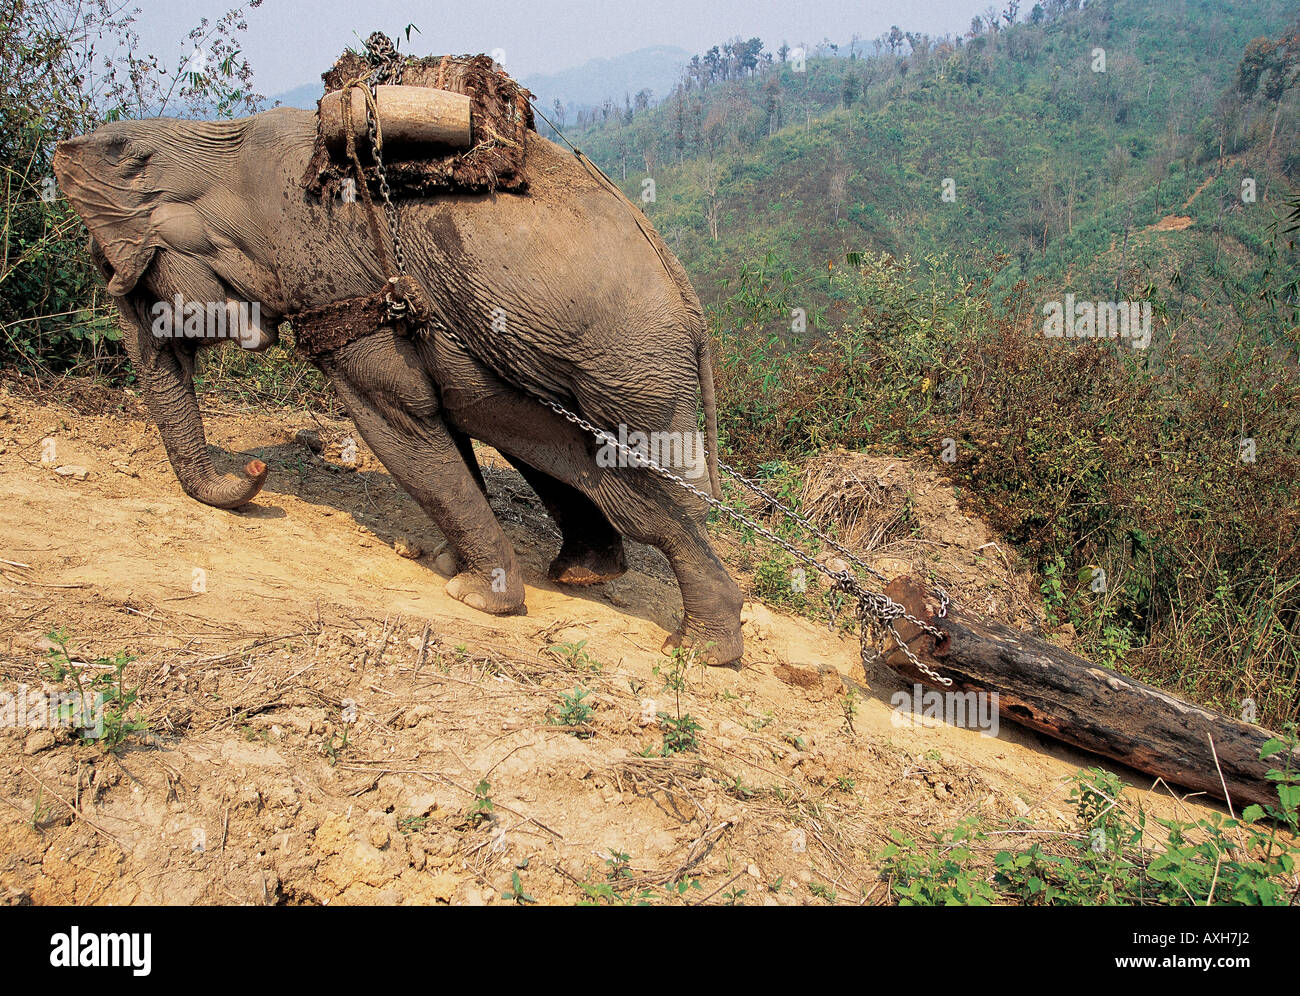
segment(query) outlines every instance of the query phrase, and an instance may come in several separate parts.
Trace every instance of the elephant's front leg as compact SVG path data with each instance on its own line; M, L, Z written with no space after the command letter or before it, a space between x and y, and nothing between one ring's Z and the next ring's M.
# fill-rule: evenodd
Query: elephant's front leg
M457 571L446 586L448 594L474 608L496 614L525 613L523 581L515 553L492 512L485 495L441 415L437 394L406 342L385 330L354 342L318 360L323 371L331 377L337 393L365 442L399 483L434 520L454 552Z

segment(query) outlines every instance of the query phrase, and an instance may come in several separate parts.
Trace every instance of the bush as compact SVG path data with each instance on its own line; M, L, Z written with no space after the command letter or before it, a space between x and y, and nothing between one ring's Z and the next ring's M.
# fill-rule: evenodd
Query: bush
M1179 328L1154 310L1151 348L1135 351L1126 342L1047 339L1042 331L1042 303L1058 294L1020 282L1004 297L990 291L996 273L979 285L960 280L946 260L932 257L923 265L882 255L858 257L861 268L836 278L854 305L850 322L808 346L730 334L715 338L721 432L730 451L750 466L836 447L915 452L949 474L975 512L1014 541L1042 573L1056 622L1071 622L1098 659L1235 713L1252 710L1261 723L1280 724L1300 717L1300 546L1294 482L1300 475L1300 378L1292 350L1251 344L1246 333L1213 341L1179 341ZM956 443L956 463L937 461L947 439Z
M1299 895L1294 877L1300 853L1296 840L1300 777L1289 767L1268 771L1280 798L1277 806L1249 806L1239 818L1214 817L1192 821L1153 819L1126 799L1120 778L1098 767L1074 774L1072 796L1079 828L1065 846L1034 843L1017 850L997 849L990 866L982 859L1002 830L981 831L972 819L935 836L927 848L895 830L877 858L899 905L985 905L996 902L1018 905L1231 905L1272 906L1293 904ZM1272 740L1260 751L1263 760L1291 750L1296 740ZM1036 832L1031 820L1022 819L1012 838L1027 839ZM1053 832L1044 839L1061 841L1061 834Z

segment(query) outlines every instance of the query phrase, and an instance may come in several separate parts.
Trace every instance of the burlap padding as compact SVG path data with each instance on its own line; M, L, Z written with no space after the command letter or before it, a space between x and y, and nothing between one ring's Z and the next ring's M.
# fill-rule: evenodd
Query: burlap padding
M473 146L467 150L448 151L440 156L432 149L425 159L396 160L384 157L389 182L394 197L422 196L440 192L525 191L528 184L525 170L527 131L536 131L529 92L503 72L494 69L493 59L485 55L406 58L401 84L439 88L470 96ZM343 180L352 174L351 164L333 162L318 132L312 156L301 182L306 192L323 197L337 197ZM369 75L373 69L362 55L347 51L323 77L326 93L339 90L355 79ZM374 168L368 165L364 171L371 190L378 196L378 186ZM370 161L370 148L357 148L363 164Z
M376 332L386 321L386 311L383 291L369 296L349 299L293 315L291 319L296 348L310 356L315 356L333 351L361 337Z

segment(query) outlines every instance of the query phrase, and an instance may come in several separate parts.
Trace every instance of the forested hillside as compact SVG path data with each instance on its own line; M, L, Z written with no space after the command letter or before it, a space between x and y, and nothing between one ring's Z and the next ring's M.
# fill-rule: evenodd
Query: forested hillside
M1266 235L1300 170L1295 67L1273 74L1269 53L1246 54L1252 38L1281 35L1296 21L1295 3L1209 0L1107 0L1086 6L1056 0L1024 10L1014 2L997 17L977 16L964 36L934 38L899 28L875 42L807 47L795 39L740 40L697 59L675 91L655 107L607 107L567 135L637 198L687 264L706 302L718 304L745 264L764 259L767 276L788 269L808 282L797 296L810 315L845 298L828 277L850 251L885 251L897 256L950 255L963 274L980 280L996 270L995 288L1007 288L1023 277L1049 279L1058 293L1151 300L1159 311L1211 327L1250 315L1271 339L1295 320L1294 267L1274 267ZM1279 313L1253 301L1266 285L1293 305ZM802 46L808 52L801 65L791 53Z

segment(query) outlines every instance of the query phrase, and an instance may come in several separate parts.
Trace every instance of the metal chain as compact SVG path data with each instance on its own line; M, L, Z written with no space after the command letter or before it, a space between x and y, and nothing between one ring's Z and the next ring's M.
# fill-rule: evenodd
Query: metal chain
M644 454L634 451L616 437L554 401L538 397L540 402L566 420L594 436L603 445L610 445L635 465L651 470L697 496L711 507L747 527L783 549L793 557L823 574L834 582L832 590L847 593L858 600L856 615L860 628L861 655L864 668L870 664L868 653L868 626L870 622L889 632L895 644L918 670L936 683L948 687L953 680L940 675L920 660L899 635L895 627L897 619L905 619L937 640L945 639L943 631L913 616L901 605L882 593L872 592L862 587L858 579L850 570L834 571L740 511L704 492ZM797 519L803 519L773 499L776 506ZM442 329L446 335L464 347L450 330ZM727 471L733 478L742 476L728 466ZM943 613L948 602L946 593L943 597Z
M794 520L804 527L825 544L833 549L849 561L881 582L887 584L890 579L834 540L808 519L759 486L756 482L746 477L725 462L719 461L719 468L789 518ZM934 590L940 598L940 607L936 615L941 618L945 616L950 600L946 590L941 586L935 585Z
M406 276L406 265L403 246L400 234L398 213L393 202L383 157L383 152L376 114L372 108L377 108L376 87L386 79L400 86L404 64L391 40L381 32L376 31L371 34L365 43L369 61L376 67L366 82L372 99L366 103L368 130L380 193L383 201L392 241L394 262L398 276ZM395 299L390 296L388 301L390 317L399 318L405 314L406 302ZM365 182L364 177L358 177L359 182Z
M364 44L367 50L367 61L376 67L370 79L372 86L383 82L385 78L391 78L394 85L400 85L404 64L394 44L383 32L375 31L369 36Z

